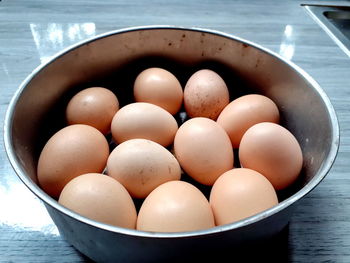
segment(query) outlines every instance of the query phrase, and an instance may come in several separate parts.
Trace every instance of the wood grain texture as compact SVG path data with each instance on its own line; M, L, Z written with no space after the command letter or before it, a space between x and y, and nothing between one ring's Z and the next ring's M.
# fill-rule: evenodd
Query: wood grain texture
M41 0L1 0L0 8L0 126L3 127L4 116L9 102L17 88L27 75L44 60L62 49L87 37L108 31L131 26L159 24L200 27L218 30L233 34L260 44L282 55L288 55L290 59L310 74L321 86L331 99L339 118L341 138L341 142L337 159L328 175L319 186L299 202L289 226L278 238L263 246L254 246L251 250L242 250L239 254L254 255L260 259L276 259L281 262L350 262L350 76L350 60L300 6L301 1L256 0L246 1L242 0L232 1L226 0L208 1L193 0L187 1L173 0L168 2L157 0L142 1L130 0L126 1L58 0L47 1ZM3 129L0 129L0 262L84 262L89 261L67 243L58 233L41 202L31 194L16 176L8 162L3 145ZM292 56L282 52L285 44L294 50ZM285 33L287 25L292 29L292 35L287 39ZM227 255L232 258L232 251L227 251Z

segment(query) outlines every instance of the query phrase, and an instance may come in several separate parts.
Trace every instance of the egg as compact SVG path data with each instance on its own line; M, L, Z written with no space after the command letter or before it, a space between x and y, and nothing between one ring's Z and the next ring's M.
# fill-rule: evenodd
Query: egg
M178 127L178 125L174 117L168 112L162 108L153 104L141 102L135 102L127 105L121 108L115 115L112 121L111 128L112 136L118 144L130 139L139 138L155 141L163 146L167 146L173 143L174 137Z
M59 203L69 209L81 215L93 220L116 226L135 229L137 216L136 209L132 199L127 191L119 182L108 176L96 173L87 173L79 176L70 181L64 188L61 193L59 199Z
M183 181L170 181L159 186L150 193L144 201L140 209L137 220L137 229L142 231L165 232L177 232L201 230L210 228L215 226L214 221L214 217L208 201L201 191L191 184Z
M155 67L144 70L137 77L134 84L134 97L137 102L146 102L154 104L163 108L173 115L177 113L180 109L182 105L183 97L183 91L180 83L176 77L170 72L164 69Z
M233 147L238 148L243 135L247 130L249 128L255 124L262 122L268 122L279 123L279 112L278 108L274 102L269 98L265 96L257 94L250 94L238 98L234 100L226 106L220 114L216 122L221 125L225 130L229 136Z
M165 148L159 144L149 140L143 139L131 139L120 144L113 150L108 159L107 164L107 170L109 175L119 181L128 190L132 197L140 198L144 198L159 185L168 181L175 180L179 180L181 176L181 169L179 164L175 157Z
M82 124L74 124L66 127L60 130L49 139L41 151L38 162L37 171L37 176L39 184L45 192L55 198L57 198L65 185L74 178L85 173L99 173L103 171L105 167L109 153L109 146L107 141L102 133L96 129L90 126Z
M271 184L264 176L254 170L243 168L237 168L226 172L218 178L211 189L209 201L215 218L216 225L221 225L235 222L254 215L270 208L278 204L278 198L273 186Z
M66 111L66 120L69 125L74 124L86 124L94 127L100 131L104 134L110 133L111 122L115 114L119 108L119 102L117 98L113 92L105 88L99 87L92 87L83 90L77 93L76 95L72 97L67 106Z
M211 70L207 69L203 69L196 72L190 77L185 86L184 91L184 106L187 113L190 117L206 117L211 119L216 120L219 115L224 108L229 102L229 92L225 82L217 73Z
M214 121L210 119L201 117L193 118L181 125L176 134L174 141L174 149L175 155L184 171L195 180L206 185L212 185L221 174L233 168L234 162L233 151L230 140L224 129Z
M264 175L272 184L276 190L280 190L284 189L293 183L301 172L303 161L302 151L298 142L291 132L289 132L286 128L274 123L263 122L256 124L249 128L243 136L240 144L239 153L239 159L242 166L243 167L252 169Z

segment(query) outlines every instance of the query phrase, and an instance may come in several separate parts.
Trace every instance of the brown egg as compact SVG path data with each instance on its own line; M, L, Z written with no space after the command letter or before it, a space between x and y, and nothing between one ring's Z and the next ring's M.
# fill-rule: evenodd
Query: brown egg
M104 134L109 133L112 119L119 108L119 103L117 98L112 91L105 88L99 87L91 87L83 90L77 93L69 102L67 106L66 113L66 118L69 125L74 124L86 124L94 127L100 131Z
M72 179L82 174L86 173L95 172L99 173L103 171L105 167L109 153L109 147L107 141L101 132L91 126L80 124L68 126L60 130L51 137L43 148L38 161L37 174L39 183L41 187L45 192L53 197L58 197L64 186Z
M183 98L183 91L180 83L174 75L170 72L164 69L160 68L150 68L141 72L137 77L134 84L134 97L137 102L146 102L154 104L159 106L163 108L173 115L179 111L182 104Z
M295 137L285 128L277 124L265 122L251 126L243 136L240 144L239 155L240 162L243 167L252 169L264 175L272 184L277 191L285 188L292 184L297 178L301 170L303 162L302 152L299 144Z
M135 229L137 215L135 206L132 199L127 191L119 182L108 176L96 173L87 173L79 176L70 181L63 189L59 198L59 203L77 213L88 218L104 223L121 227Z
M234 162L233 155L233 151L229 137L221 126L214 121L207 118L198 117L186 121L177 131L174 141L174 147L175 155L184 171L195 180L206 185L212 185L221 174L233 168Z
M268 122L279 123L279 111L276 105L272 100L265 96L256 94L251 94L240 97L236 99L226 106L218 117L217 121L225 130L229 136L233 147L238 148L243 135L247 130L249 128L255 124L262 122Z
M185 109L190 117L206 117L211 119L216 120L219 115L224 108L229 102L229 92L225 83L223 79L215 72L208 69L200 70L193 74L187 82L184 91L184 103Z
M175 232L192 231L206 229L214 227L214 218L209 203L201 191L194 186L184 181L170 181L159 186L149 194L149 195L144 201L140 209L137 221L137 230L160 232Z
M107 170L109 175L119 181L128 190L132 197L140 198L144 198L159 185L168 181L175 180L179 180L181 176L181 169L179 164L175 157L165 148L159 144L149 140L143 139L132 139L122 143L115 148L110 155L107 162Z
M278 204L278 199L275 191L272 185L264 176L257 172L250 169L242 168L237 168L226 172L217 179L212 188L210 195L210 204L212 208L216 225L221 225L231 223L254 215L270 208L277 204Z
M163 146L167 146L173 143L174 137L178 127L176 120L171 114L162 108L153 104L140 102L129 104L123 107L117 112L112 121L111 129L113 138L118 144L130 139L141 138L155 141Z

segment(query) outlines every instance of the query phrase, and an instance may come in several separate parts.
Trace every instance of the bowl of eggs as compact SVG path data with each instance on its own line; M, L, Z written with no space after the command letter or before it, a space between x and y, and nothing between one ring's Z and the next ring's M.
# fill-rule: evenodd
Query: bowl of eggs
M279 233L288 223L296 203L320 183L330 169L336 157L339 144L339 128L335 112L326 94L308 74L291 62L256 44L225 33L203 29L166 26L150 26L124 29L106 33L87 40L66 49L36 69L25 79L12 99L6 115L4 138L6 150L11 164L21 180L43 203L62 235L78 250L95 261L108 262L168 260L196 254L226 246L234 247L258 240L265 240Z

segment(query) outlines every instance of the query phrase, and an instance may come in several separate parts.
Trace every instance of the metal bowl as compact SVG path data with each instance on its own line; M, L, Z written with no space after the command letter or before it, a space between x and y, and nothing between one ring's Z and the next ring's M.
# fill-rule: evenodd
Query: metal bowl
M7 154L14 169L26 186L43 201L49 213L63 236L82 253L97 261L148 261L173 257L219 247L224 245L234 247L238 245L270 237L281 231L288 223L295 203L316 187L326 175L335 160L339 144L339 128L335 112L327 96L317 83L299 67L262 47L234 36L212 30L164 26L153 26L123 29L97 36L66 49L38 68L24 80L11 102L6 115L4 137ZM201 231L170 233L156 233L139 231L103 224L78 215L62 206L39 188L36 177L36 169L38 157L44 144L52 134L64 125L64 108L69 98L80 89L94 85L107 87L115 91L122 106L132 101L132 85L136 76L142 69L154 66L166 68L179 77L180 82L184 84L191 74L200 68L209 68L218 72L226 81L230 90L231 99L244 94L255 92L271 97L278 105L282 118L282 124L295 135L301 146L304 157L302 174L297 182L286 190L279 193L280 203L274 207L256 215L237 222Z

